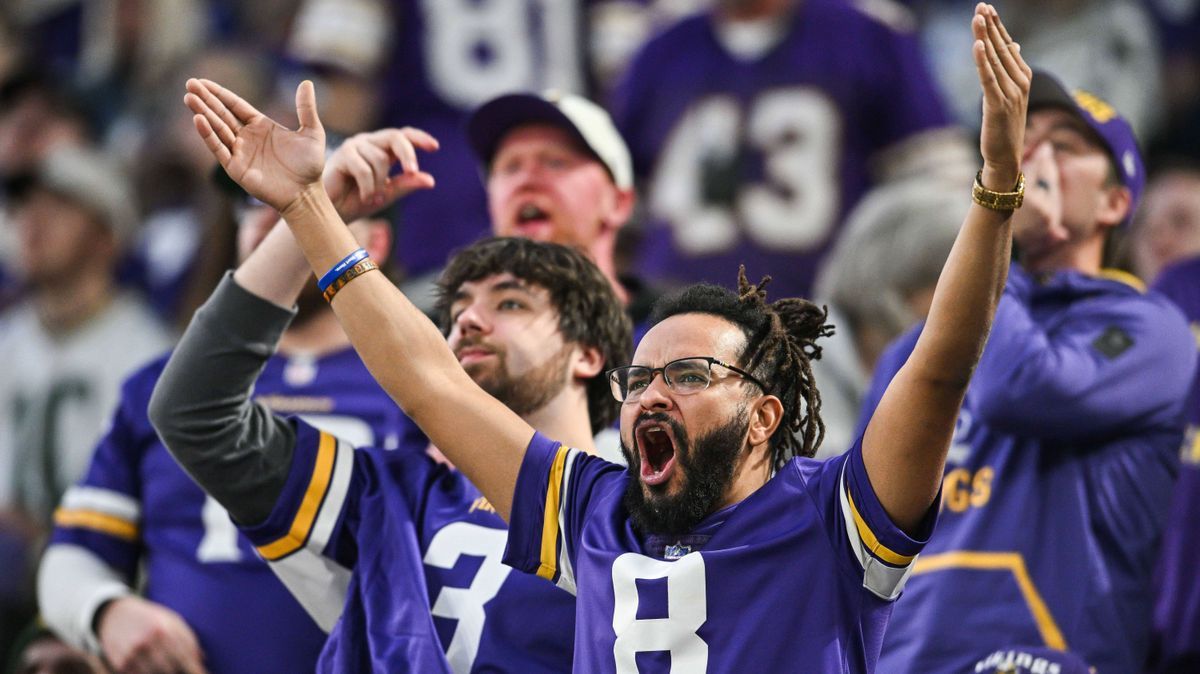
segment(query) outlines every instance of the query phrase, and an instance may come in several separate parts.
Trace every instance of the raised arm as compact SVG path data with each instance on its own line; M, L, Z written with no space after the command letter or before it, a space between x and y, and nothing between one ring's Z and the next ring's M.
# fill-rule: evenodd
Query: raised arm
M1011 245L1011 211L997 211L972 204L937 284L928 320L911 356L889 385L865 430L862 455L873 487L886 511L900 527L911 530L918 526L936 496L958 413L973 369L982 351L1006 277ZM983 92L981 150L984 160L981 181L985 189L1008 193L1018 181L1031 73L992 6L980 2L972 19L973 54Z
M507 518L520 462L534 431L521 418L479 388L463 371L438 329L381 274L364 274L338 292L332 306L358 353L378 381L430 438L481 490L502 516ZM194 112L197 130L228 174L253 195L282 213L314 273L320 276L357 248L321 182L325 137L317 113L312 83L303 82L297 92L298 131L282 128L232 92L211 81L189 80L186 101ZM271 244L270 252L282 254L285 242L273 234L263 245ZM245 272L245 264L235 280L253 285L254 276ZM295 269L284 264L284 273L291 274Z

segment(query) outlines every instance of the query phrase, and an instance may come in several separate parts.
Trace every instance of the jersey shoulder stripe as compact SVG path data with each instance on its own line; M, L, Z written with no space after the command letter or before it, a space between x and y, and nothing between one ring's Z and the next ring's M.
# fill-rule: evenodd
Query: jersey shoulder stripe
M112 490L88 486L77 485L71 487L65 492L60 507L53 513L54 525L65 528L81 528L88 529L128 541L136 541L140 534L139 523L142 509L137 501L126 494Z
M561 445L557 450L549 472L545 504L540 551L540 562L537 572L538 576L554 583L563 589L574 594L575 588L574 575L567 552L567 542L570 538L566 529L568 518L566 511L574 462L580 451Z
M320 553L327 542L346 496L351 479L354 450L333 436L323 431L319 433L317 456L308 485L288 531L284 536L256 548L260 555L268 561L276 561L306 546Z

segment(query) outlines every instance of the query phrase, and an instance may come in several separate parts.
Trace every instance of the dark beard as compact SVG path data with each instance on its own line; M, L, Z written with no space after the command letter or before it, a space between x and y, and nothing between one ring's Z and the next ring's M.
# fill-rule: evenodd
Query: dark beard
M571 354L571 345L564 345L560 351L543 364L519 377L513 377L508 370L505 351L496 349L496 369L489 373L475 373L473 367L468 367L467 372L481 388L521 417L540 409L549 403L566 386L566 374Z
M671 427L676 443L676 470L681 470L684 477L682 488L678 494L670 496L656 488L644 486L638 476L640 472L640 454L626 447L622 438L621 449L629 465L630 476L622 501L635 529L644 534L678 536L690 532L710 513L731 485L739 451L748 427L748 418L745 408L740 408L731 420L691 443L682 425L664 414L642 415L637 421L648 419L661 422ZM653 494L647 497L646 490Z

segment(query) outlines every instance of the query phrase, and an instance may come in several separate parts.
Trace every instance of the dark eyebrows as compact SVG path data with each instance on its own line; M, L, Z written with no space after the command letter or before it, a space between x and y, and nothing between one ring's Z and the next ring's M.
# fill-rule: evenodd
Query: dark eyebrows
M517 291L531 298L535 297L531 285L520 279L513 278L501 281L486 288L482 289L482 293L493 293L511 290ZM451 303L451 310L455 304L462 301L472 299L472 294L463 289L461 284L458 289L454 292Z

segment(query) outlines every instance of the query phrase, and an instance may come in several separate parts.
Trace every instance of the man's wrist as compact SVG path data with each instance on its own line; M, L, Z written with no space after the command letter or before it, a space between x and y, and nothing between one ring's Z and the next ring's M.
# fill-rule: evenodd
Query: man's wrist
M979 176L982 186L991 191L998 192L1012 192L1021 172L1019 165L1005 166L993 163L985 162Z
M318 180L305 186L292 202L280 210L280 215L291 224L302 223L313 218L320 218L322 214L331 211L337 214L337 210L330 199L322 181Z

